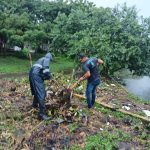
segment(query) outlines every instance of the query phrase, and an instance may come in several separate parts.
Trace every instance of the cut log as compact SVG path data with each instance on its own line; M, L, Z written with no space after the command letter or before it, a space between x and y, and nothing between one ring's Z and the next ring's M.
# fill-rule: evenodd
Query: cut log
M97 101L94 101L104 107L109 108L109 109L117 111L127 115L129 115L136 118L141 119L143 121L150 123L150 119L146 117L136 114L133 113L125 110L123 109L115 108L115 107L110 105L103 102L102 103L103 99L102 98L100 99L101 98L95 100ZM74 93L73 92L73 96L77 97L81 99L86 99L86 97L82 95Z

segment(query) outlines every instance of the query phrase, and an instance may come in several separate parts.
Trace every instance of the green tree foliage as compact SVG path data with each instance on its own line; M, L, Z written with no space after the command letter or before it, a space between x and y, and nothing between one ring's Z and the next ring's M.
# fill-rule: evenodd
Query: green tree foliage
M145 18L137 16L137 11L135 7L127 7L126 4L121 6L117 5L114 9L102 7L98 8L92 3L85 0L74 0L76 1L68 0L57 0L53 1L45 0L11 0L13 1L5 0L0 0L0 48L2 52L16 45L24 48L28 47L34 49L38 52L43 44L47 44L53 53L57 54L60 53L75 58L79 52L84 52L91 56L96 56L101 58L105 61L105 65L103 69L103 73L108 74L112 74L120 69L125 68L129 69L136 74L150 74L150 18Z

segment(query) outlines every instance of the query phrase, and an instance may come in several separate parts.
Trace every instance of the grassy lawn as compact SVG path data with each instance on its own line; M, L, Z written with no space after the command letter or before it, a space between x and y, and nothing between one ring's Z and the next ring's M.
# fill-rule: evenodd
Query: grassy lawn
M26 73L28 72L30 68L30 64L29 60L11 56L8 56L4 57L0 57L0 74L3 73ZM51 63L50 67L52 72L58 72L67 70L71 70L74 66L74 62L70 59L68 59L64 57L55 57L53 62ZM33 59L33 64L36 60L38 59L34 60Z

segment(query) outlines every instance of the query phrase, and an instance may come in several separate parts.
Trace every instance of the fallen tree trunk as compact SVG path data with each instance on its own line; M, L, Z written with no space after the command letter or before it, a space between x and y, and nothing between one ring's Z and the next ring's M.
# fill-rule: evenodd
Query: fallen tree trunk
M146 122L150 123L150 119L149 119L146 117L141 116L137 114L135 114L131 112L129 112L123 109L116 108L110 105L103 102L101 101L104 99L100 98L102 99L97 99L96 103L100 104L102 106L110 109L114 111L114 110L125 114L128 115L129 115L136 118L140 119ZM77 97L81 99L85 99L87 98L79 94L74 93L73 96Z

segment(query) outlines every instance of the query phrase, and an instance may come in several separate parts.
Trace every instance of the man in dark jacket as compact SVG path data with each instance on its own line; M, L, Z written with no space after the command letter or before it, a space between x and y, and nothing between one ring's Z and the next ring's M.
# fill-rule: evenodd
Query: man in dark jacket
M84 75L77 81L80 82L87 79L86 97L87 98L88 108L92 108L93 104L94 105L96 97L96 89L97 87L100 83L100 75L98 67L99 65L104 63L103 60L95 58L89 58L84 54L83 53L79 55L80 62L82 63L82 68L84 72Z
M38 118L44 120L46 120L51 119L46 115L45 110L46 112L45 104L46 90L45 92L44 80L51 80L52 78L49 68L50 62L52 61L52 57L51 53L47 53L45 56L37 60L38 61L34 64L29 73L29 77L31 92L34 97L33 100L32 106L33 108L37 108L39 104L39 109Z

